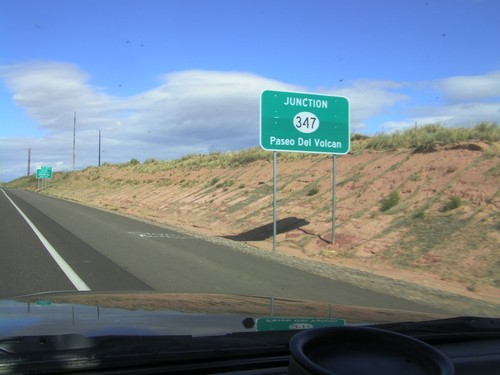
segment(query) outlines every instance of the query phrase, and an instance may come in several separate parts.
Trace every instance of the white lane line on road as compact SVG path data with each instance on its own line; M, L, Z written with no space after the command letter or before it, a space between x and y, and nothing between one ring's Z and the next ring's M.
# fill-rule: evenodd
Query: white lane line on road
M55 249L47 240L31 221L23 212L12 200L5 192L3 189L1 189L3 193L16 209L25 220L40 240L54 260L69 279L78 291L89 291L91 290L86 284L60 255Z

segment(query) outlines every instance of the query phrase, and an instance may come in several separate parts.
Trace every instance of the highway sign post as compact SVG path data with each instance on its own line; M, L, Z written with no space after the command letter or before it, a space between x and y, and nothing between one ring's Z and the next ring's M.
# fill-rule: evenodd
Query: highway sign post
M36 177L38 182L38 188L42 190L46 188L48 185L47 179L48 180L52 178L52 167L42 166L38 166L36 170Z
M349 103L347 99L343 97L322 95L306 93L265 90L261 95L260 144L263 149L273 151L273 252L276 247L276 223L277 219L276 198L277 194L276 189L277 184L276 177L276 151L333 154L332 205L332 244L335 240L335 219L336 155L348 154L350 147L350 126Z

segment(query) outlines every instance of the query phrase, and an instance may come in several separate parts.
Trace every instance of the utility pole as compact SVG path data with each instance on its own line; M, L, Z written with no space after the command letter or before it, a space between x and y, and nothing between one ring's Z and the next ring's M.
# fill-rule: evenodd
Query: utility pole
M31 154L31 150L32 149L28 148L28 160L27 173L27 177L31 176L30 175L30 168Z
M74 171L75 167L75 148L76 130L76 110L74 113L74 121L73 138L73 153L72 168Z
M99 142L98 159L98 167L102 166L101 165L101 132L99 129Z

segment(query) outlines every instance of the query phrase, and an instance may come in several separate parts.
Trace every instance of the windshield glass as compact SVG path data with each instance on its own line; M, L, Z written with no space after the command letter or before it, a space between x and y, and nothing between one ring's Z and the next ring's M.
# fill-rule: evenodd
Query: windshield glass
M330 318L329 324L403 321L462 316L500 317L500 51L498 47L500 3L492 0L331 1L127 0L4 0L0 2L0 103L3 118L0 130L0 313L12 319L11 330L3 326L2 335L35 333L35 325L26 321L36 313L45 333L74 333L73 323L89 313L103 325L113 322L113 333L145 329L148 319L141 313L153 310L178 314L168 318L182 322L186 314L234 314L222 325L211 319L208 331L188 322L170 333L216 333L248 329L242 320L273 317ZM287 321L287 327L306 328L319 322ZM119 318L116 309L131 313ZM55 309L68 305L61 315Z

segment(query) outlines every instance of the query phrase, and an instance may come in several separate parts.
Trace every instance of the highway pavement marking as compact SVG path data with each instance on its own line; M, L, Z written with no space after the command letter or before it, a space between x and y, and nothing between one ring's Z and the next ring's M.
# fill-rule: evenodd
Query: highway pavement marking
M56 250L23 212L12 200L5 192L3 189L1 189L3 193L16 209L25 220L37 236L54 260L72 283L78 291L89 291L91 290L86 284L60 255Z

